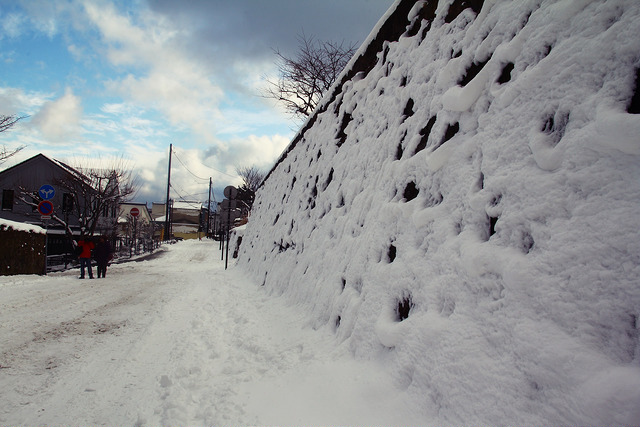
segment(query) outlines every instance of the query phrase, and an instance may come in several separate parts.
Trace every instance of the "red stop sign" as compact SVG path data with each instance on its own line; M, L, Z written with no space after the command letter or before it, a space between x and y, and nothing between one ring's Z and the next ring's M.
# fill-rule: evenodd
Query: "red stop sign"
M134 207L130 211L130 215L134 217L136 217L138 216L140 212L139 209Z

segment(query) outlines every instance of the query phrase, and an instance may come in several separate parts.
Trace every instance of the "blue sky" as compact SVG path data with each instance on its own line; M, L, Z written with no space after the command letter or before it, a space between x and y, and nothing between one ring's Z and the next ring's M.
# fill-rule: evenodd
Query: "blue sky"
M297 36L303 32L318 39L361 44L394 0L194 0L190 1L162 0L137 1L49 0L11 1L0 0L0 114L28 116L10 131L0 134L0 144L8 149L24 146L23 151L0 166L5 168L39 153L80 166L103 164L122 158L137 173L141 186L135 200L142 202L165 201L169 144L173 144L175 153L172 170L172 197L206 200L209 177L213 178L217 198L221 198L221 189L230 184L238 184L235 167L256 165L267 170L286 146L299 125L271 101L260 96L267 78L274 78L275 48L290 56L297 50Z

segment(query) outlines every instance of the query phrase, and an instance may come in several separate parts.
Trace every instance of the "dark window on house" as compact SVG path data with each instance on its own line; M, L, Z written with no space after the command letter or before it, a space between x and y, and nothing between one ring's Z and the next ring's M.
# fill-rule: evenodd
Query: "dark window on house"
M13 210L14 198L14 190L3 190L2 197L2 210L9 210L9 211Z
M64 212L68 213L73 211L74 207L74 199L72 194L70 193L63 193L63 212Z

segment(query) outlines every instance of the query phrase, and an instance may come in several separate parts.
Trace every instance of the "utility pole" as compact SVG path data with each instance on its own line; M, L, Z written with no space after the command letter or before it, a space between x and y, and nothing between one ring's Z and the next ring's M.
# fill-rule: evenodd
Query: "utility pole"
M165 241L170 240L170 217L169 213L170 207L170 184L171 170L172 148L172 144L170 144L169 158L168 167L168 175L167 192L166 196L165 219Z
M210 227L211 211L211 191L212 183L212 179L210 176L209 189L209 195L207 211L207 224L206 235L208 238Z
M228 263L229 250L230 240L231 218L231 210L236 208L236 199L238 192L236 188L232 186L227 186L224 190L224 194L227 199L223 201L223 210L226 205L227 210L227 214L226 243L226 251L225 270L227 269ZM224 248L223 250L223 259L224 257Z

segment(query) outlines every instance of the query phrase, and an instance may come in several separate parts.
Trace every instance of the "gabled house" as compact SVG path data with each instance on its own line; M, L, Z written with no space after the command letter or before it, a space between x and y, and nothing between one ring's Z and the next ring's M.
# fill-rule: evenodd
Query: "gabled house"
M92 180L76 169L60 161L52 159L42 154L39 154L0 172L0 189L2 198L0 202L0 218L23 223L41 226L47 230L49 255L70 252L69 233L80 237L82 224L87 224L79 219L88 217L86 207L90 208L95 204L93 199L97 193ZM107 234L115 229L118 211L117 200L113 203L107 203L100 206L100 211L96 213L95 232ZM42 215L37 206L44 200L50 202L53 209L48 215ZM105 182L106 187L117 188L118 182ZM49 191L41 193L38 191L45 186Z
M126 246L132 248L134 252L138 253L138 247L141 246L146 250L154 244L154 240L160 240L155 238L154 233L156 228L146 203L127 202L119 204L119 211L117 231L117 246Z
M128 202L124 203L120 203L119 207L118 224L122 224L135 221L142 225L148 225L152 223L151 215L146 204L145 203Z

